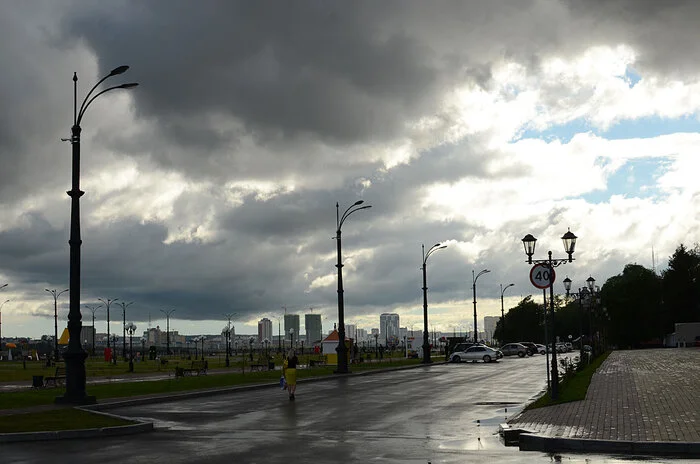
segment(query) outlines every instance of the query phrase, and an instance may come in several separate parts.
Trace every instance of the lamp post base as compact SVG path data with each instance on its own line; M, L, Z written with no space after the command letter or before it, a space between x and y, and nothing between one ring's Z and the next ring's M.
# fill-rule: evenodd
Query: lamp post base
M66 391L64 395L55 398L55 404L74 405L78 405L95 404L97 401L95 396L86 395L85 389L86 383L85 359L87 358L87 353L81 349L79 351L73 352L65 352L63 356L65 361L66 369Z

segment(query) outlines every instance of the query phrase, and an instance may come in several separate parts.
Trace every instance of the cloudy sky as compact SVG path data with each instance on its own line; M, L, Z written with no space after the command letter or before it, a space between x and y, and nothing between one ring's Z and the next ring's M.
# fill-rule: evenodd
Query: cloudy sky
M500 314L500 284L515 283L506 293L506 307L537 291L529 282L521 238L529 232L539 239L535 258L565 257L560 237L569 229L579 237L574 262L558 268L557 292L565 274L579 287L590 274L601 284L631 261L651 267L653 246L659 271L679 243L696 243L700 211L697 150L700 145L700 3L680 0L344 1L114 1L28 0L20 2L0 1L0 164L0 284L10 284L0 292L3 336L38 336L53 332L53 298L44 290L68 287L71 147L59 139L69 136L73 113L73 73L77 71L79 100L102 77L121 64L132 68L105 83L139 82L137 89L108 92L92 104L82 122L82 304L93 304L101 297L133 302L126 316L141 328L166 324L160 310L175 310L170 328L187 334L218 333L232 312L238 333L255 333L258 319L288 312L321 312L326 330L337 320L336 267L336 202L344 209L360 198L373 207L353 214L343 227L346 323L377 328L379 312L398 312L403 326L422 328L421 244L447 244L428 261L430 325L437 330L464 330L472 321L472 270L491 269L478 280L479 317ZM59 298L59 320L66 325L68 293ZM98 311L98 331L106 331L105 314ZM121 308L112 306L111 319L121 319Z

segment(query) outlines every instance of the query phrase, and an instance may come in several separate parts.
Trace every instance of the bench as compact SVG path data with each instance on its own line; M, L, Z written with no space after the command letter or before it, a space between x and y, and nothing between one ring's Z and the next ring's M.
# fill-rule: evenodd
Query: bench
M44 378L44 387L50 386L50 384L56 387L65 385L66 377L66 373L65 366L56 366L55 376L49 376Z
M310 360L309 362L309 366L312 367L322 367L327 366L327 364L325 360Z
M197 360L193 360L189 368L181 367L175 367L175 377L183 377L189 375L206 375L208 367L207 361Z
M256 371L260 371L260 372L264 371L267 366L262 364L252 364L251 367L251 372Z

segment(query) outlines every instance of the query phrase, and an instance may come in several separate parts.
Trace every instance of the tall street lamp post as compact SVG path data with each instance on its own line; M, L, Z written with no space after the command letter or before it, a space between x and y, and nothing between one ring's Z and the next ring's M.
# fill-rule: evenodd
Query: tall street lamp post
M206 337L205 336L201 336L200 339L202 344L201 353L201 360L204 361L205 359L204 346L204 342L206 339Z
M484 269L475 275L475 270L472 271L473 277L473 308L474 330L474 343L478 343L478 336L477 315L477 310L476 287L476 283L479 277L484 274L491 272L490 270Z
M501 294L501 311L502 315L501 322L501 332L504 339L500 342L505 342L505 328L504 307L504 292L510 287L516 285L513 283L509 283L504 289L503 284L500 284Z
M129 335L129 372L134 372L133 356L132 341L133 335L136 330L136 326L133 322L129 322L125 327Z
M423 319L424 324L423 337L423 363L431 363L430 344L428 338L428 314L427 291L428 290L427 283L427 261L431 254L440 249L446 248L448 246L437 243L430 248L427 253L423 244L421 245L422 249L422 255L423 259L422 263L423 291Z
M59 292L55 289L51 290L47 289L44 290L48 292L53 296L54 300L54 312L55 326L54 349L54 357L56 362L60 361L59 360L58 339L57 320L57 300L60 295L70 290L66 289Z
M226 358L225 363L226 367L230 367L230 357L229 359L230 351L231 329L231 322L232 318L237 314L235 313L230 313L225 315L228 321L227 325L225 329L226 343Z
M64 354L66 365L66 391L63 397L56 397L56 403L83 404L96 402L95 397L87 396L85 389L86 381L85 360L88 354L81 348L80 335L82 327L82 316L80 310L81 240L80 227L80 212L79 201L84 192L80 190L80 147L81 121L91 103L97 98L103 94L116 89L129 89L137 86L137 83L127 83L106 88L93 95L98 86L110 77L121 74L128 70L128 66L119 66L97 82L87 94L78 110L77 103L77 72L73 75L74 89L74 117L70 140L72 148L72 183L71 190L67 192L71 199L71 217L69 242L70 250L70 282L68 326L70 337L68 348Z
M96 311L103 305L83 305L92 311L92 351L91 353L93 357L95 354L95 335L96 337L95 328L95 315Z
M344 304L342 274L342 270L341 229L344 222L351 214L359 210L371 208L370 205L361 206L365 201L359 200L352 205L341 215L339 213L339 204L336 202L336 217L337 228L336 232L337 256L338 281L337 285L338 301L338 313L339 317L338 324L338 329L339 341L337 349L338 359L337 368L334 372L338 374L344 374L349 373L347 355L347 348L345 344Z
M124 359L126 359L126 330L127 332L126 323L126 308L132 304L133 304L133 301L128 303L122 301L118 304L122 307L123 311L123 352L122 354Z
M535 249L537 239L532 234L527 234L522 240L526 254L528 258L527 264L543 264L549 267L550 310L550 326L552 335L551 348L552 353L551 368L551 395L552 399L558 399L558 388L559 378L558 374L556 345L557 341L555 326L555 313L553 287L555 277L554 268L565 263L569 263L573 261L573 255L577 238L570 230L561 237L568 258L562 259L553 259L551 249L548 253L548 259L536 260L531 259Z
M106 299L98 298L98 300L102 302L106 307L107 317L107 348L109 351L110 345L110 305L119 299ZM116 356L112 353L110 353L111 358L110 361L113 360L116 365Z
M176 309L166 310L161 310L163 309L159 310L166 315L166 355L170 355L170 351L169 326L169 321L170 317L175 310ZM202 343L203 345L203 340Z

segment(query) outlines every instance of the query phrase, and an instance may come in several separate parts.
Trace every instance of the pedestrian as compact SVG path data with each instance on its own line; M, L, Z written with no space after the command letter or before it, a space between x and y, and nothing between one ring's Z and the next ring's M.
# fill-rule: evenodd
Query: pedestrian
M295 401L296 382L297 384L296 371L297 366L298 362L298 359L294 350L290 350L286 359L283 364L283 373L287 387L288 392L290 401Z

